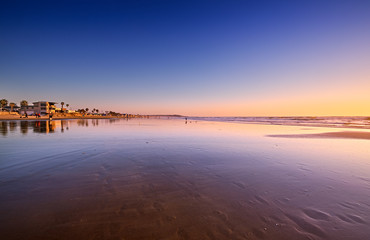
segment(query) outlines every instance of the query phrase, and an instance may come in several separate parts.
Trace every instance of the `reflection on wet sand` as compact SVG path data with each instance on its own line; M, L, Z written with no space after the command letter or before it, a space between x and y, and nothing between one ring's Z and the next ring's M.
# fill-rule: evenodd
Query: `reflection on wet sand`
M19 127L19 131L24 135L26 135L29 133L29 129L33 130L33 132L38 133L51 133L55 132L55 131L58 127L62 133L65 129L69 131L69 125L68 121L64 120L60 120L50 121L46 120L44 121L1 121L0 124L0 131L3 136L5 136L10 132L15 132Z
M15 131L17 126L17 122L9 122L9 130L10 132L14 132Z
M78 119L77 121L77 125L80 126L84 126L88 127L89 125L89 120L87 119Z
M10 122L1 123L1 132L8 132L9 144L4 140L0 152L0 230L3 239L272 239L366 239L370 234L370 208L369 141L327 139L316 145L314 138L299 143L283 138L267 138L266 135L279 135L283 132L297 133L296 128L275 126L256 126L219 123L172 121L157 120L115 121L103 120L73 121L15 123L12 127L21 131L10 132ZM54 134L37 134L46 131Z
M6 136L8 132L8 122L6 121L0 121L0 131L3 136Z
M71 124L71 120L54 120L50 121L48 120L34 121L30 120L24 121L9 121L0 121L0 132L3 136L7 136L9 132L13 133L19 130L23 135L26 135L30 132L27 130L32 130L36 133L53 133L60 130L62 133L66 130L69 130ZM90 125L95 127L99 126L99 122L102 121L112 124L118 121L129 121L129 119L77 119L74 123L79 127L89 127L89 123Z
M28 133L29 123L28 121L21 121L20 124L20 129L22 134L26 135Z
M54 132L55 126L55 122L53 121L35 121L33 127L33 131L37 133L50 133Z

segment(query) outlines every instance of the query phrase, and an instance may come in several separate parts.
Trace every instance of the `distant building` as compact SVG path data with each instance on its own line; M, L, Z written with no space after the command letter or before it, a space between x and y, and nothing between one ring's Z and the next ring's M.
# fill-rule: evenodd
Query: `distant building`
M28 114L38 114L43 115L51 113L55 113L59 109L55 107L56 102L40 101L37 102L33 102L33 105L22 106L20 109L20 113L23 114L27 113Z
M12 108L13 110L13 112L19 111L18 110L20 107L16 105L14 105L13 108L11 106L7 106L3 107L3 109L9 112L11 112Z
M34 106L32 105L29 105L25 106L21 106L20 110L19 111L20 114L24 114L26 113L30 115L30 114L34 114Z

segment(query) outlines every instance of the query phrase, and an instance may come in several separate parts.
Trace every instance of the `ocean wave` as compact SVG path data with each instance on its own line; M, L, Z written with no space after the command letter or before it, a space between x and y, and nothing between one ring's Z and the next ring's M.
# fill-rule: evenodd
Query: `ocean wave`
M355 128L370 129L370 117L356 117L351 116L347 117L192 117L187 119L191 120L210 121L229 122L259 124L282 125L307 126L318 127L332 127L351 128Z

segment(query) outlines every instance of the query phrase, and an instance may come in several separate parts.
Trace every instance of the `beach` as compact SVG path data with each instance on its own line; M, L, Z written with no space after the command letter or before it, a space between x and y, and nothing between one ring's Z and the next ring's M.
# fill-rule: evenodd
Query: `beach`
M243 239L367 239L370 234L368 226L370 221L370 145L368 129L352 129L347 131L336 128L268 125L174 119L74 119L46 121L0 121L0 221L0 230L4 239Z

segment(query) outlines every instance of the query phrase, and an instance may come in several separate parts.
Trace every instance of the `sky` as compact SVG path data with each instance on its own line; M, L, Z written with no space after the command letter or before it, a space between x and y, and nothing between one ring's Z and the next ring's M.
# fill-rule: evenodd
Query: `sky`
M125 1L71 1L65 0L33 1L1 0L0 5L0 97L18 103L24 99L30 102L43 100L69 103L71 109L86 108L138 114L177 114L193 116L332 116L350 115L370 116L370 1L351 0L319 1L312 0L290 1L238 0L218 1L169 1L161 0L143 1L139 0Z

